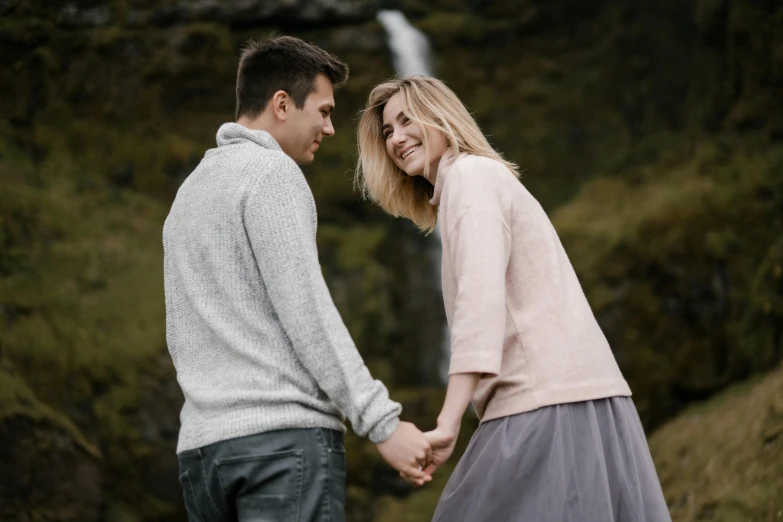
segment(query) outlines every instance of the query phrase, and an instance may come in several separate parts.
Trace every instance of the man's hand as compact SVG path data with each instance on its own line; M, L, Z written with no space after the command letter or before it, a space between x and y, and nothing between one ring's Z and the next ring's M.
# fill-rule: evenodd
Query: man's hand
M429 443L422 432L411 423L407 422L400 422L398 427L389 439L376 445L379 452L386 462L395 469L407 480L416 486L420 486L431 480L431 475L424 472L423 468L429 464L432 459L432 452Z

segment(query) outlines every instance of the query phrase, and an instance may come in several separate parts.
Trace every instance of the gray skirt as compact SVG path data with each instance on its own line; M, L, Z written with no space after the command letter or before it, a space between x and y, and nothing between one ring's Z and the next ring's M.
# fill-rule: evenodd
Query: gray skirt
M473 436L465 453L452 474L438 504L433 520L439 522L667 522L671 520L638 414L630 396L542 407L534 411L491 420L481 424Z

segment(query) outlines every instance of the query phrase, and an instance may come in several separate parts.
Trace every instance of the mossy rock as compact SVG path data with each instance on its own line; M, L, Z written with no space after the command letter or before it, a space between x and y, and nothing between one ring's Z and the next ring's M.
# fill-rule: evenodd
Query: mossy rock
M775 244L783 230L779 209L783 198L777 179L783 165L783 148L773 148L759 158L756 148L738 140L730 144L719 165L713 162L715 144L705 144L692 153L669 158L666 175L653 171L634 171L623 177L598 179L585 185L577 197L554 214L553 219L598 318L635 395L641 416L648 428L658 424L689 402L708 397L730 382L770 368L781 359L780 321L776 303L782 293L775 276L779 253ZM761 228L741 229L742 223L765 223Z
M747 520L774 521L783 518L783 475L779 472L783 467L783 368L777 368L769 374L735 386L707 402L691 407L653 433L648 441L674 522L692 522L704 520L731 522Z
M0 438L4 443L0 467L0 514L5 521L41 521L48 520L62 522L99 521L102 500L103 477L101 469L102 454L67 417L38 400L9 361L3 358L0 362ZM75 482L79 488L72 487Z
M40 504L43 514L34 520L92 520L92 510L78 494L91 495L99 517L101 510L141 520L159 520L182 511L174 452L178 427L177 412L182 400L165 347L160 236L164 208L148 198L127 191L80 187L69 175L67 163L45 168L64 176L45 181L35 181L34 168L22 161L10 160L0 166L5 182L0 190L0 243L3 251L0 276L0 347L10 370L3 374L0 399L5 439L19 441L8 462L2 462L0 473L26 473L31 466L38 475L36 488L13 492L20 500L8 509L8 517L22 516ZM65 479L70 465L84 478L84 485ZM39 500L39 496L50 497L53 508ZM31 457L37 453L49 456L41 462ZM58 502L73 506L54 509ZM92 456L86 460L78 451Z
M734 0L631 6L620 0L593 2L477 2L439 0L429 3L396 1L432 39L436 72L465 100L494 144L524 170L522 180L553 215L597 315L633 388L647 426L658 424L691 401L704 398L735 380L773 365L780 352L780 148L783 137L780 5ZM9 94L0 98L0 186L0 345L20 380L52 417L13 416L12 428L26 441L64 440L62 462L93 462L99 469L105 518L127 521L183 519L173 454L181 399L164 344L160 228L177 185L213 144L218 125L233 118L233 87L237 53L244 39L278 32L276 27L242 28L206 22L160 25L145 23L144 12L155 7L146 0L75 2L75 7L109 15L105 24L73 25L55 4L13 1L0 5L0 83ZM417 423L431 423L440 398L430 387L438 382L444 314L431 259L431 242L403 220L392 220L352 191L355 116L373 85L394 74L383 31L375 20L351 25L293 32L334 52L352 66L351 82L337 93L336 136L324 143L316 162L304 170L319 206L321 262L337 305L373 373L388 383ZM426 519L434 508L438 484L416 492L406 488L367 442L349 437L349 516L354 522L380 517ZM67 511L40 513L41 520L73 517ZM87 447L99 448L101 459L84 458ZM15 513L34 513L17 501ZM473 429L464 427L461 445Z

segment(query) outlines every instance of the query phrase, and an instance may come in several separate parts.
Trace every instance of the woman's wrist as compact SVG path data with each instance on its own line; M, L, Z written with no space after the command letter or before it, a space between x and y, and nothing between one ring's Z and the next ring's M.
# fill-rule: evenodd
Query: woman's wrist
M455 436L459 434L461 423L461 419L457 419L450 416L441 414L437 420L437 425L438 429L443 429L452 432Z

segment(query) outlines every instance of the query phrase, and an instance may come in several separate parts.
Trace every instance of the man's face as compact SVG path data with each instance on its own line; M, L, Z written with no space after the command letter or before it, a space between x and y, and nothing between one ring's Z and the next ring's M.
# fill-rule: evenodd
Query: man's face
M300 165L305 165L312 162L323 138L327 136L333 136L335 132L331 119L331 114L334 109L333 85L325 75L319 74L314 81L315 91L308 95L303 108L299 109L293 107L286 125L287 145L285 152Z

